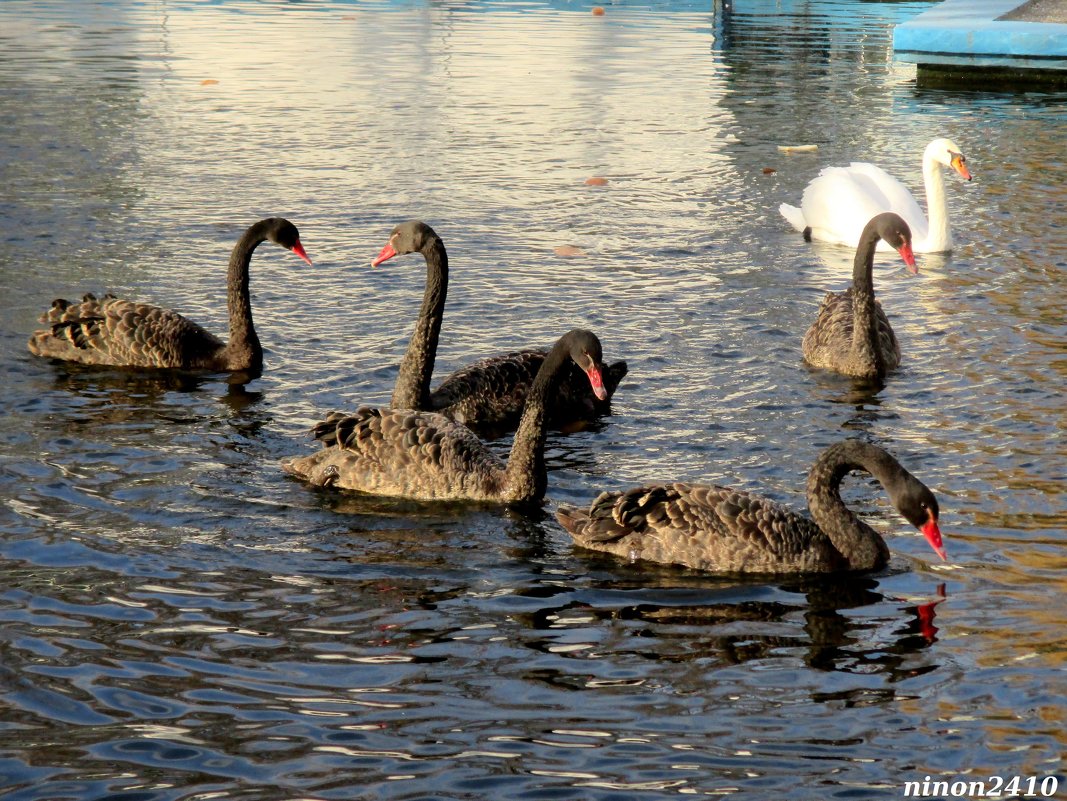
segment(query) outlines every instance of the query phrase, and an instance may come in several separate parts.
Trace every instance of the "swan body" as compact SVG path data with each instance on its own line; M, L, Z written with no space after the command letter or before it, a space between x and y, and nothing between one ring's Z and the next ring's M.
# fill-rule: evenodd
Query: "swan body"
M525 350L481 359L450 374L429 395L430 408L473 429L498 431L513 429L520 418L525 400L536 376L548 353L543 350ZM560 426L580 420L591 419L610 412L610 399L627 371L626 361L600 365L606 398L602 400L594 394L584 373L572 361L565 363L556 393L548 402L547 416L550 424Z
M789 223L807 238L856 247L866 222L881 212L892 211L904 218L912 231L914 253L950 252L953 247L941 167L950 167L966 180L972 180L960 147L950 140L939 137L925 148L922 164L929 221L910 190L880 167L864 162L853 162L847 167L826 167L804 190L800 207L781 203L779 210Z
M391 402L391 407L437 412L476 430L497 432L513 429L521 417L525 400L548 351L531 349L483 359L446 377L434 391L429 390L442 322L448 282L448 258L443 242L433 229L421 221L414 220L396 225L388 241L371 263L374 267L394 257L416 252L423 255L428 270L422 306L408 349L403 358ZM558 426L608 413L610 409L610 398L627 371L627 364L621 361L610 365L599 365L606 393L601 398L590 385L587 375L570 362L566 364L555 394L548 401L548 422Z
M878 380L897 368L901 359L900 347L891 326L874 293L873 282L873 262L876 244L881 240L896 248L910 270L915 270L915 260L911 248L911 234L905 221L895 213L887 212L875 216L865 225L855 257L853 283L844 293L827 293L821 305L817 318L802 339L803 358L814 367L830 369L859 379Z
M856 440L845 440L826 449L812 466L806 487L811 520L773 501L745 491L713 485L670 483L649 485L620 492L604 492L586 510L561 505L556 517L580 547L607 552L629 559L680 565L706 571L760 573L824 573L880 570L888 562L889 550L880 535L846 508L839 494L840 481L853 469L872 473L887 491L896 509L923 533L929 544L942 559L946 558L938 525L939 511L935 495L882 448Z
M228 306L230 321L230 340L226 342L176 312L153 305L120 299L109 293L100 298L87 293L79 303L58 299L39 319L49 327L34 332L28 343L29 350L37 356L86 364L139 368L172 368L192 370L260 372L262 365L262 348L253 326L249 290L249 267L252 253L261 242L269 240L291 251L310 264L294 225L283 218L268 218L255 223L246 230L233 249L228 270Z
M312 430L325 447L313 455L284 460L282 466L285 471L319 486L333 486L367 493L425 500L463 500L508 503L534 502L543 498L548 483L543 453L546 434L546 403L568 359L580 365L598 398L606 395L599 369L602 354L599 341L591 332L576 329L563 336L544 359L526 400L526 405L506 464L490 451L470 429L439 413L402 409L377 409L363 406L351 415L334 413Z

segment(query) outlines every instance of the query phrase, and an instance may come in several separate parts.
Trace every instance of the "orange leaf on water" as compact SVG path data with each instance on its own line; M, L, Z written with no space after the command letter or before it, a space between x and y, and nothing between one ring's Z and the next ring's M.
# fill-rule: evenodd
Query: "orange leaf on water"
M585 251L578 247L571 245L561 245L554 248L555 254L562 257L569 257L582 256L586 255Z

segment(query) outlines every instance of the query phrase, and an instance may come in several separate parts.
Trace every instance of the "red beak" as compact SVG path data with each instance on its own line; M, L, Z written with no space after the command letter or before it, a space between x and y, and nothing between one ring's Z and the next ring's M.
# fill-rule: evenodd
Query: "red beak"
M598 366L594 365L586 371L593 391L599 400L607 400L608 395L603 383L601 372Z
M965 164L958 157L951 159L951 165L961 177L968 181L972 180L972 176Z
M942 537L935 519L931 516L929 520L920 529L926 539L935 552L940 556L943 561L947 561L947 555L942 543Z
M391 242L383 247L376 258L371 261L371 266L375 267L379 265L383 262L396 256L397 253Z
M915 257L910 243L905 242L898 250L901 257L905 263L909 272L914 275L918 273Z
M298 239L297 241L290 250L311 266L312 262Z

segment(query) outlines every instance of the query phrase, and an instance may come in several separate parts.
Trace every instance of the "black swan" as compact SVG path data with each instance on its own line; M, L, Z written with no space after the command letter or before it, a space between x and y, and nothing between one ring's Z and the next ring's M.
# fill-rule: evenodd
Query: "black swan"
M507 463L501 462L470 429L438 413L398 409L359 408L354 414L333 413L312 430L325 447L313 455L283 460L282 469L313 484L350 489L372 494L427 500L465 500L516 503L539 501L545 495L547 478L544 456L547 399L570 361L578 363L599 399L606 396L599 368L602 358L601 344L592 332L576 329L563 336L547 354L529 392Z
M873 262L877 241L884 240L898 251L911 272L917 272L911 246L911 234L907 224L900 216L891 211L872 217L863 230L855 256L852 286L842 293L827 293L821 305L817 319L804 336L802 346L803 358L814 367L831 369L852 377L871 380L879 380L899 365L901 357L899 345L887 318L875 297L873 285Z
M637 560L676 564L707 571L771 573L868 571L884 568L890 554L882 537L846 507L839 494L840 481L852 470L866 470L882 484L898 511L921 532L941 559L947 559L938 525L939 508L935 496L882 448L856 440L847 440L828 447L812 466L807 483L807 502L814 522L772 501L744 491L711 485L676 483L651 485L620 492L605 492L598 496L587 510L561 506L556 517L579 546Z
M417 252L423 254L427 270L425 291L421 311L401 367L390 405L395 409L412 409L437 412L477 430L498 431L514 428L520 418L527 395L548 352L539 350L526 350L483 359L453 373L431 392L429 387L441 328L448 281L448 258L443 242L431 227L417 219L396 225L387 243L371 264L376 266L396 256ZM588 377L567 361L556 395L548 400L548 420L552 425L562 426L609 412L610 398L627 371L626 362L620 361L609 366L599 365L605 391L603 398L591 391Z
M253 326L249 289L249 269L252 253L261 242L269 240L291 251L311 265L310 260L300 242L297 228L284 218L266 218L250 226L236 243L230 258L228 270L228 306L230 325L230 342L224 342L200 326L171 310L117 298L109 293L100 298L87 293L79 304L58 298L39 319L50 326L34 332L28 343L29 351L38 356L86 364L141 368L168 368L259 373L262 368L262 348Z

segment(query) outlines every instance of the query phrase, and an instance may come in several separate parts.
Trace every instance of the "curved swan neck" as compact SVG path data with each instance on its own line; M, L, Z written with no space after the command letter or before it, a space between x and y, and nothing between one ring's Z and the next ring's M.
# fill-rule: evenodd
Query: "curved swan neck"
M262 347L253 326L249 285L249 270L252 254L259 244L267 239L268 221L261 221L248 228L235 245L230 258L227 277L228 295L227 301L230 327L229 341L226 347L227 361L230 369L259 370L262 366Z
M880 375L885 371L882 355L878 343L878 337L875 298L873 284L873 264L876 247L880 237L876 230L868 227L864 230L855 256L852 287L853 333L852 347L854 359L861 362Z
M810 471L807 484L807 498L812 517L834 546L847 560L851 570L874 570L886 565L889 557L888 548L880 536L846 507L840 495L840 482L851 470L863 470L874 476L887 489L899 470L895 460L882 450L858 441L850 440L833 445L822 453Z
M392 408L425 410L430 408L430 385L443 318L443 312L447 294L448 276L448 257L443 243L436 235L421 249L426 263L426 285L420 313L406 353L401 363L398 378L391 401Z
M522 416L515 434L507 465L505 477L509 500L523 502L538 500L544 496L547 488L547 472L544 460L544 447L547 434L547 398L559 376L561 367L569 357L569 345L562 339L548 353L533 382L527 396Z
M939 252L952 250L952 239L948 216L943 175L941 165L929 150L923 154L923 173L927 204L928 224L928 235L924 250L928 252Z

